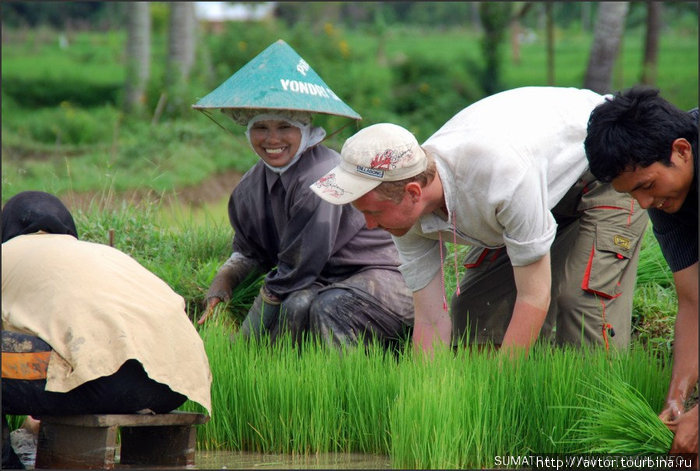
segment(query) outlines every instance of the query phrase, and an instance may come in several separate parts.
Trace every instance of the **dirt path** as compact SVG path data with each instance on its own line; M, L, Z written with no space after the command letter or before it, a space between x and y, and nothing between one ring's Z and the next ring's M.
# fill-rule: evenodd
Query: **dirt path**
M197 185L180 188L175 193L171 192L161 195L149 189L143 189L131 190L120 193L90 192L67 192L60 195L61 199L71 211L78 209L86 210L93 204L97 204L101 208L106 209L119 206L124 200L137 205L145 200L154 202L161 201L167 205L175 203L185 205L196 208L219 201L230 194L242 177L242 173L231 170L211 177Z

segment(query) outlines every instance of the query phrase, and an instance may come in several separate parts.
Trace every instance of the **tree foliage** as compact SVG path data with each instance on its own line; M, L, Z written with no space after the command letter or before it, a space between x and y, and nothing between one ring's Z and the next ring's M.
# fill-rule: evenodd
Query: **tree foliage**
M510 22L512 5L508 2L485 2L480 4L479 11L484 32L481 44L482 53L485 64L482 81L482 85L486 94L492 94L501 90L501 79L500 74L502 55L502 48L507 32L507 28Z

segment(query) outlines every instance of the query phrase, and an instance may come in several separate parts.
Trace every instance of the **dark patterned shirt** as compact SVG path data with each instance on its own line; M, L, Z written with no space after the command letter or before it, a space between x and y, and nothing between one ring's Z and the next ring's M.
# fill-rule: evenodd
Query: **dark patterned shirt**
M648 213L652 222L654 234L660 245L663 254L672 272L677 272L698 262L698 158L697 143L693 148L694 176L691 188L684 203L676 213L670 214L654 208L649 208ZM698 108L689 112L698 123Z

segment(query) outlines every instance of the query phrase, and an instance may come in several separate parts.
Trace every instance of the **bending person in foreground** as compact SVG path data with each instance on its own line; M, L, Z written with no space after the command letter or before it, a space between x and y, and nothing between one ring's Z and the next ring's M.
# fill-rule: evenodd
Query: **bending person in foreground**
M698 405L685 412L684 403L697 386L698 374L698 108L687 112L680 110L659 96L658 90L636 87L616 95L595 108L590 118L585 147L591 170L601 181L610 181L617 191L629 194L636 199L643 208L647 208L655 236L673 275L678 301L674 338L672 375L665 405L660 417L675 433L671 453L694 453L698 454Z
M203 343L186 313L184 300L165 283L129 256L109 246L80 240L71 214L59 199L49 193L26 190L9 199L2 211L2 356L3 468L22 468L10 444L8 425L4 414L36 416L49 415L145 413L165 413L176 409L189 398L211 411L210 388L212 378Z
M420 146L412 133L388 122L366 127L345 142L341 152L342 163L311 186L320 197L335 204L350 203L364 214L368 227L381 227L392 234L403 262L400 268L413 293L415 310L414 345L429 351L436 340L446 344L465 340L479 344L494 344L512 352L514 347L527 350L542 332L548 338L554 326L556 343L580 345L586 343L625 348L630 340L632 300L641 238L647 223L647 214L627 195L621 195L589 174L583 146L588 116L604 97L588 90L548 87L527 87L507 91L485 98L462 110ZM444 285L445 242L472 246L464 265L467 269L452 298L451 317L447 310Z

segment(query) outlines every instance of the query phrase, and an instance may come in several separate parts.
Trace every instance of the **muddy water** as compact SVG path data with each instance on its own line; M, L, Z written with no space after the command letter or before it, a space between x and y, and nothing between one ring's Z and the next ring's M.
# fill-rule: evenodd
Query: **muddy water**
M389 456L352 453L329 453L305 455L273 454L265 454L246 452L209 451L196 451L194 469L391 469L391 462Z

